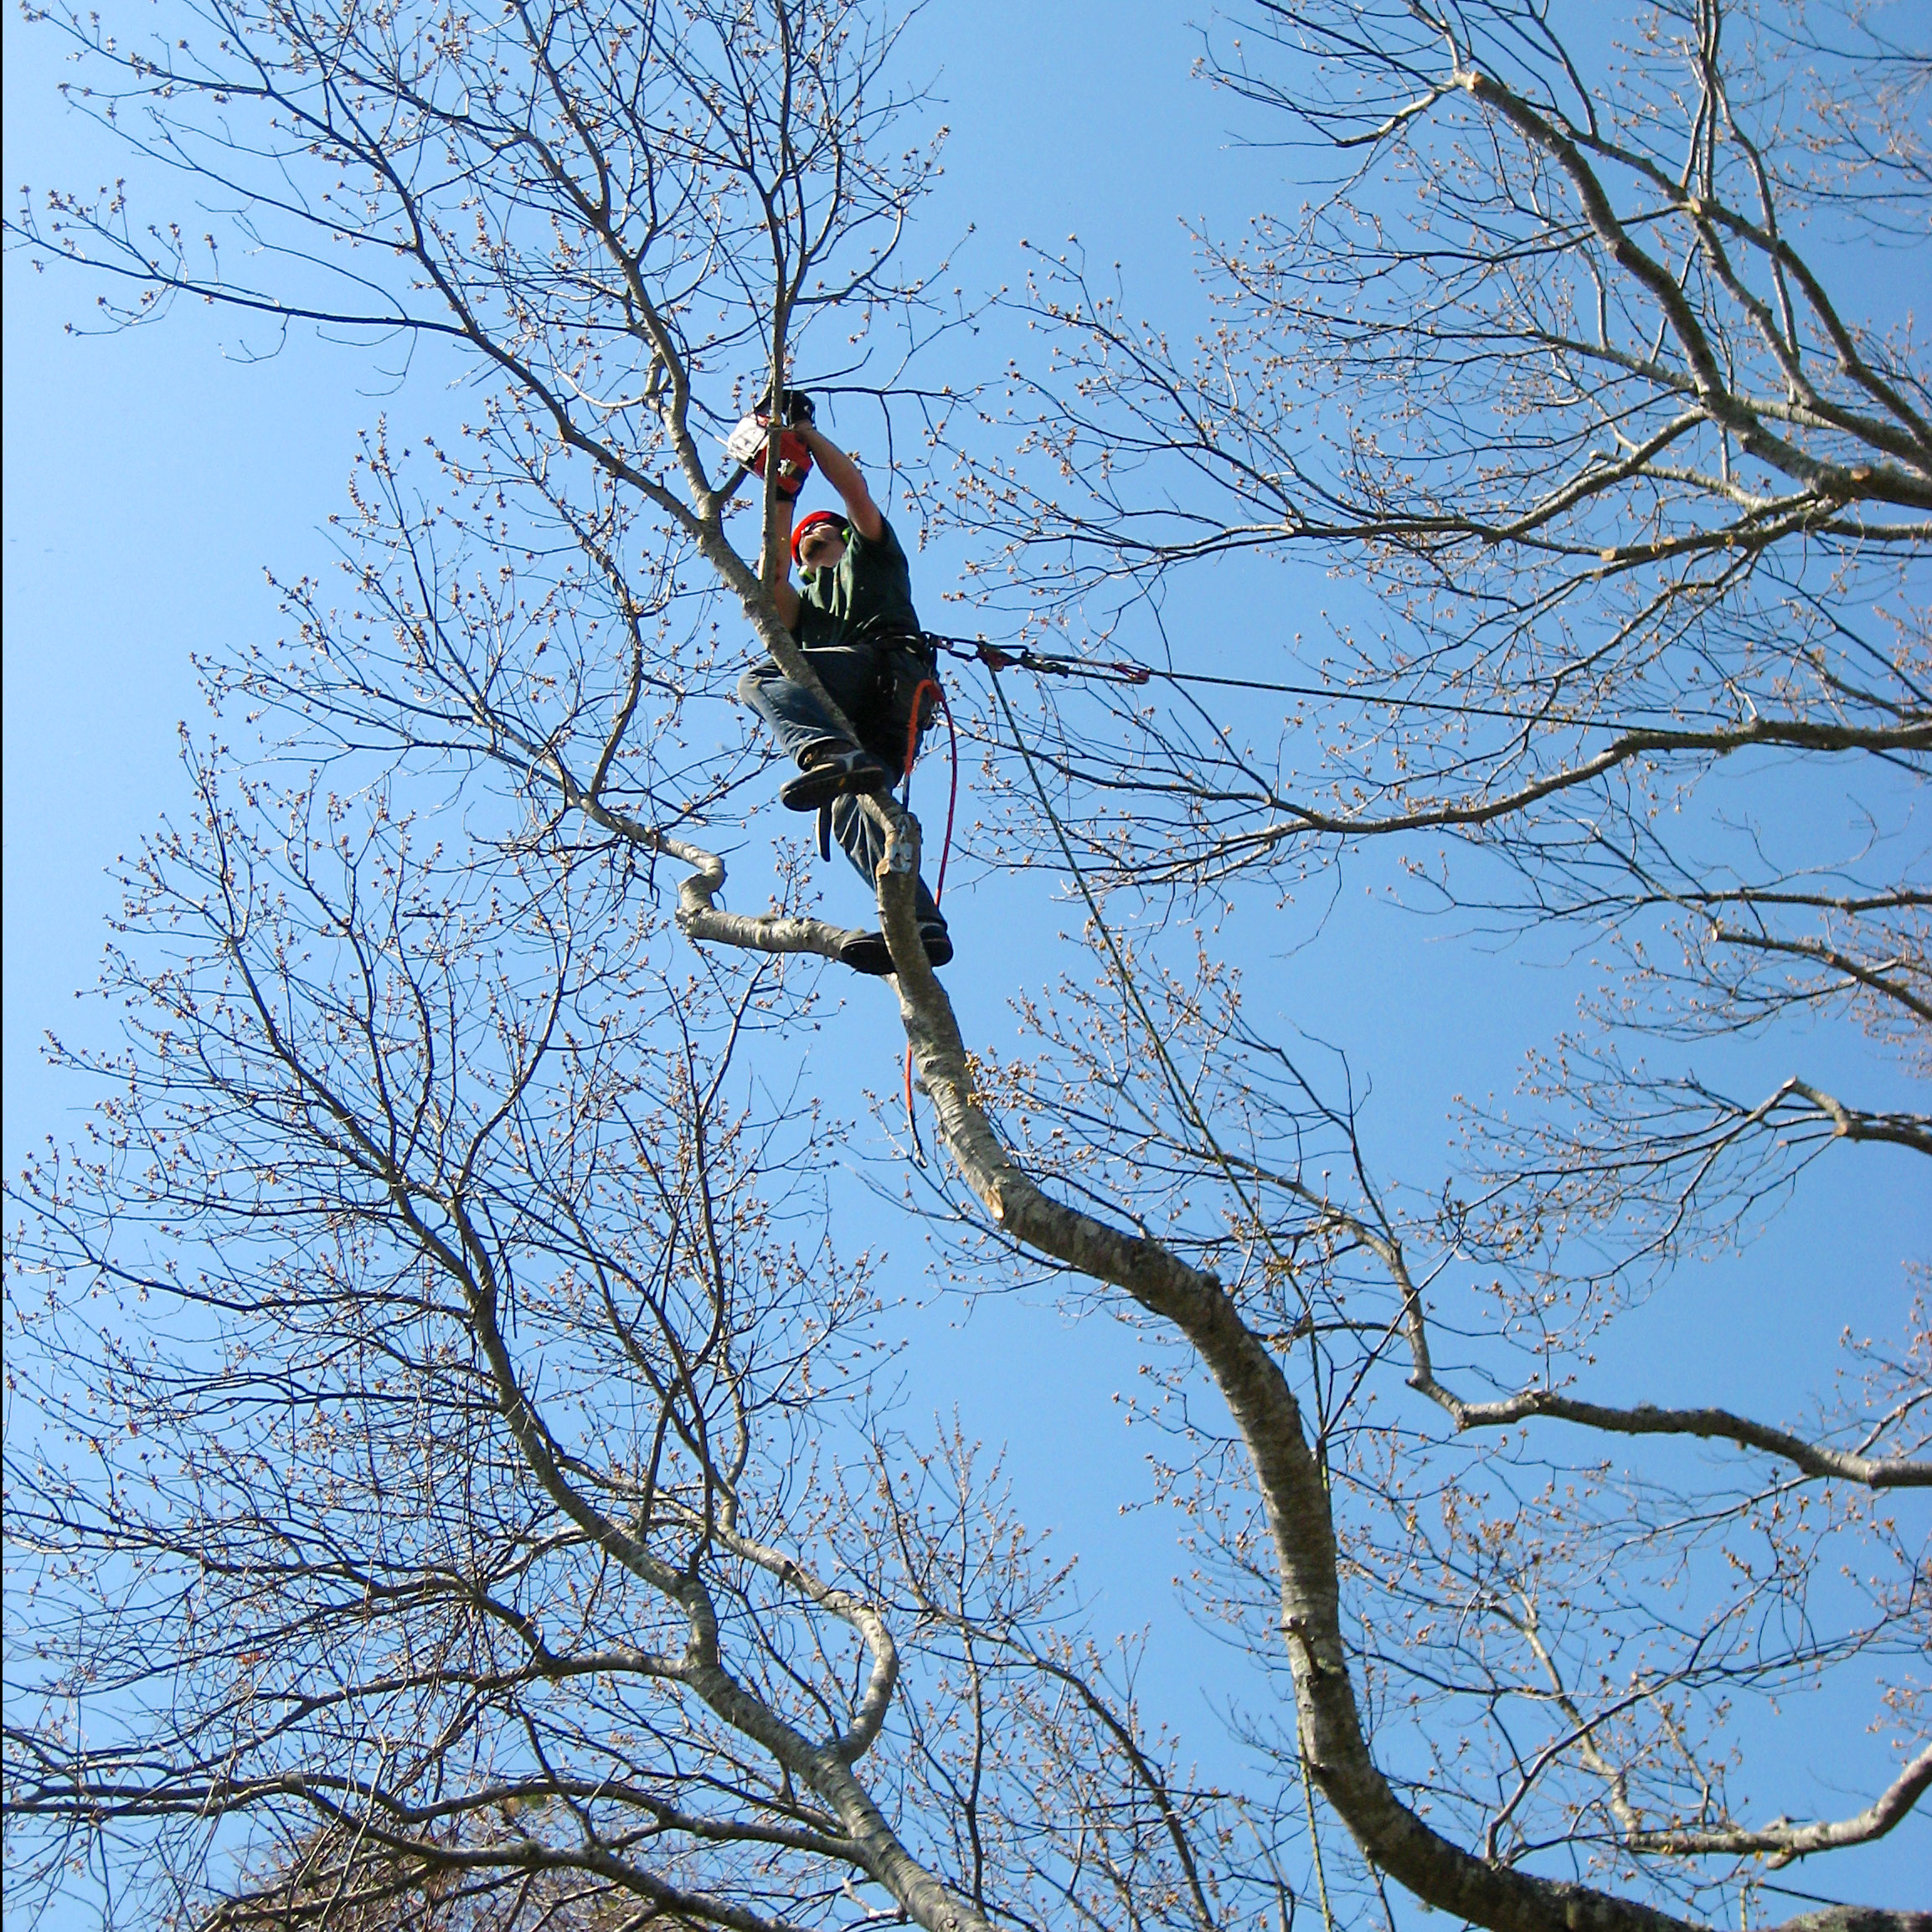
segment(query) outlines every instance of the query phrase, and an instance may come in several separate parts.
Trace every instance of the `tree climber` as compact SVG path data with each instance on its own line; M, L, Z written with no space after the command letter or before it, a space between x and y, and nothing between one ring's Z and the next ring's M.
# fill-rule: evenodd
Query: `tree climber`
M739 683L739 699L765 719L801 769L780 788L781 802L796 811L829 810L831 832L872 890L886 849L884 835L863 809L863 796L889 791L903 774L916 712L920 732L931 715L918 687L934 675L934 661L911 599L909 560L853 461L816 430L810 399L790 389L783 398L788 423L781 437L779 493L792 505L814 459L844 502L845 516L815 510L792 528L786 578L772 590L778 611L830 698L858 729L858 744L831 722L817 696L790 680L769 658L751 667ZM917 922L929 964L940 967L954 955L945 922L921 877L916 883ZM883 932L858 934L840 949L840 961L862 972L883 976L894 970ZM755 414L738 425L727 452L761 473L769 442L769 420ZM802 570L802 590L791 583L791 563Z

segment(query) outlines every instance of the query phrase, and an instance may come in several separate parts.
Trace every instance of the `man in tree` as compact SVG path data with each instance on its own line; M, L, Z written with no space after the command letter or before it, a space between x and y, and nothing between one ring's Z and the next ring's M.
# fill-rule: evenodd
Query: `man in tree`
M832 702L858 729L858 743L829 717L817 695L789 678L769 658L750 667L738 686L740 700L765 719L801 770L780 789L781 803L800 811L829 811L831 831L871 889L885 852L885 834L864 809L864 796L889 791L903 774L910 742L930 719L932 694L920 688L933 677L933 660L912 600L907 556L852 459L815 429L811 400L795 389L784 395L789 425L781 435L779 493L793 502L814 460L843 502L844 517L821 509L800 518L791 534L790 557L802 572L802 589L793 586L790 569L772 592L779 611ZM922 878L917 883L917 917L928 962L937 968L954 953L945 920ZM847 942L838 956L859 972L884 975L894 970L883 932L868 931ZM770 435L768 421L755 415L739 425L727 448L761 471Z

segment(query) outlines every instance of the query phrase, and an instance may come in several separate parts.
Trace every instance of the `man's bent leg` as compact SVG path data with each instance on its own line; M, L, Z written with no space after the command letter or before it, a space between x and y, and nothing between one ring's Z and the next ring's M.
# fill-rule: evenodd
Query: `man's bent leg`
M771 729L784 750L802 765L808 762L807 755L825 744L842 745L847 741L829 720L815 695L786 678L775 664L767 662L746 670L738 686L739 700L761 718Z
M844 748L853 741L832 722L818 697L786 677L769 657L753 665L741 677L738 688L739 699L768 723L785 750L803 766L808 761L806 755L827 744ZM877 671L874 654L861 647L837 646L806 652L806 660L833 702L855 723L872 697Z
M738 685L739 699L768 723L785 749L806 769L822 749L842 752L853 750L849 739L832 724L817 696L786 678L769 659L748 669ZM877 655L864 647L835 647L807 652L807 660L835 703L860 725L876 693ZM832 831L872 895L876 896L878 868L884 857L886 839L853 790L843 788L830 799ZM915 914L929 959L936 966L953 956L945 922L922 878L915 881ZM888 973L892 966L883 935L875 932L857 935L839 956L848 965L864 973ZM876 770L888 779L897 774L899 758L878 759ZM781 794L811 785L809 776L790 781Z

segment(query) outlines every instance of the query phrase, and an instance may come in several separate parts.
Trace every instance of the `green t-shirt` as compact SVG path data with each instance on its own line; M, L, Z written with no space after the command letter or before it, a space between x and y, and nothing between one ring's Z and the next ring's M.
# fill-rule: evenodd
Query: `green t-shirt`
M889 524L884 524L879 539L869 541L853 528L844 554L837 566L803 573L797 632L800 644L807 649L865 641L874 636L918 631L922 628L912 600L908 560Z

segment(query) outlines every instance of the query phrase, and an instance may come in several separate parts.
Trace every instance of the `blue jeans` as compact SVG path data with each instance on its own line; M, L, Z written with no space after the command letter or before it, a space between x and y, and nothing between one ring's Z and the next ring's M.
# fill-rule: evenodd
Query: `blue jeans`
M846 734L830 722L815 695L786 678L772 661L766 657L755 664L740 677L738 698L770 725L786 751L803 764L805 753L822 744L847 745ZM844 644L811 649L803 653L832 701L862 728L876 693L879 671L879 654L863 644ZM855 795L844 795L833 801L831 816L832 834L873 894L877 894L877 871L885 856L885 837ZM945 922L921 878L916 881L916 914L921 928L944 930ZM866 746L898 778L903 760L903 750L874 743Z

